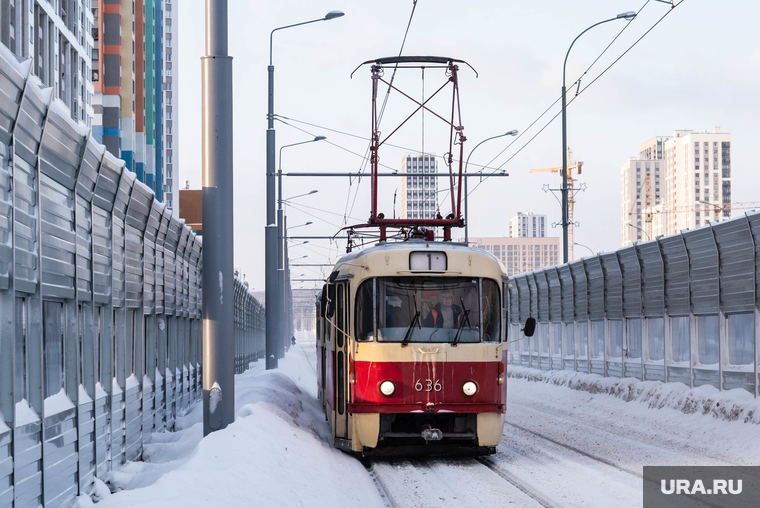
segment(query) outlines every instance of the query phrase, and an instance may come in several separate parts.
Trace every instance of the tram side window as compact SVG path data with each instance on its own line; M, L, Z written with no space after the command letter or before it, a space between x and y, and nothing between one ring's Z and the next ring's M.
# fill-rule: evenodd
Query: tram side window
M45 376L45 387L44 398L57 394L64 386L64 311L62 302L43 301L43 337Z
M498 342L500 339L500 318L501 311L498 285L495 281L488 279L483 279L482 284L482 301L484 326L483 333L483 340L487 342Z
M372 340L374 331L373 312L373 280L371 279L363 282L359 287L357 292L355 310L356 336L356 341L363 341Z

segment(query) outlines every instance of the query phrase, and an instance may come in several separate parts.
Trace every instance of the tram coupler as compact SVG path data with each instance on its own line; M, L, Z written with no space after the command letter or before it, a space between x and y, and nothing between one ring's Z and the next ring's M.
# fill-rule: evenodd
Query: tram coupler
M439 429L433 428L429 425L426 425L422 431L421 436L426 442L431 441L440 441L443 437L443 432Z

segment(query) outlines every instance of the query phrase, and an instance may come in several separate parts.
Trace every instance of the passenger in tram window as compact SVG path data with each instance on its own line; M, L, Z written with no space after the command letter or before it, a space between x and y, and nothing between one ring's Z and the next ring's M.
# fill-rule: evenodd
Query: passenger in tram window
M462 317L462 309L458 305L454 304L454 295L452 291L448 290L444 290L439 294L440 300L433 308L425 319L422 326L430 328L458 328Z

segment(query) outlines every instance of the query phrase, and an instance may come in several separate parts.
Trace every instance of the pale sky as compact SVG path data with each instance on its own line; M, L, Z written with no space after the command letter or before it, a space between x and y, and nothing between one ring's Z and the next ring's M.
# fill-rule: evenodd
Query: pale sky
M760 137L760 40L756 25L760 18L760 1L685 0L568 107L568 144L584 165L580 179L589 189L577 196L575 240L598 252L620 248L620 169L628 157L637 156L640 144L656 135L672 135L674 130L711 131L716 126L732 134L733 201L760 201L757 141ZM363 61L398 54L413 4L412 0L357 1L335 0L230 1L230 42L234 79L235 263L256 291L264 288L265 150L269 32L274 28L322 17L330 10L342 10L346 16L274 33L275 113L322 128L289 121L307 132L276 121L277 147L325 134L327 141L283 149L282 171L318 171L355 172L364 166L361 156L366 152L371 124L369 67L363 67L350 79L351 72ZM480 73L478 78L468 69L460 69L462 117L466 135L465 156L482 140L515 128L526 133L489 166L500 167L560 110L558 104L530 130L526 128L561 95L562 61L572 40L588 26L623 12L645 8L582 79L581 87L592 81L671 8L654 0L470 0L418 0L403 54L447 56L467 61ZM519 211L548 214L550 224L562 218L557 200L541 190L544 183L557 189L562 181L556 174L529 174L529 169L561 165L561 125L559 117L503 167L511 177L490 179L470 195L470 236L508 236L508 221ZM191 188L201 188L201 57L204 52L204 0L182 0L178 2L179 54L179 183L189 179ZM344 212L354 206L347 224L365 222L369 214L369 180L349 186L348 179L284 178L284 198L317 189L319 193L297 199L288 211L288 225L315 223L291 231L291 235L334 235L343 224ZM581 38L572 49L567 66L568 87L582 74L627 23L622 19L596 27ZM298 262L333 263L346 247L315 240L290 250L291 258L309 256ZM392 93L381 129L386 134L410 111L410 102ZM427 115L424 151L442 154L448 150L448 140ZM469 164L487 164L514 139L507 137L485 143L473 154ZM421 122L418 117L391 142L416 151L422 148ZM402 183L386 177L380 188L379 211L392 216L394 192ZM407 71L395 81L422 98L420 71ZM381 163L401 170L402 149L381 149ZM442 76L429 69L425 76L425 94L442 85ZM293 277L322 277L317 269L293 267ZM561 228L549 229L549 236L561 236ZM588 250L577 247L576 258L589 254ZM315 287L314 282L294 287ZM400 194L395 213L400 213Z

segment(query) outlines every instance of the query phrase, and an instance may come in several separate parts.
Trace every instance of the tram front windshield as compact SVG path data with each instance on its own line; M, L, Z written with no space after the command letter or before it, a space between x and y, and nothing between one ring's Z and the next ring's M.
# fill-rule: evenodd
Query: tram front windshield
M376 339L381 342L435 343L476 343L482 341L499 341L500 309L498 285L490 279L466 278L388 277L365 281L359 289L357 296L357 339L362 340L370 339L376 324ZM369 313L375 301L376 311L374 317Z

